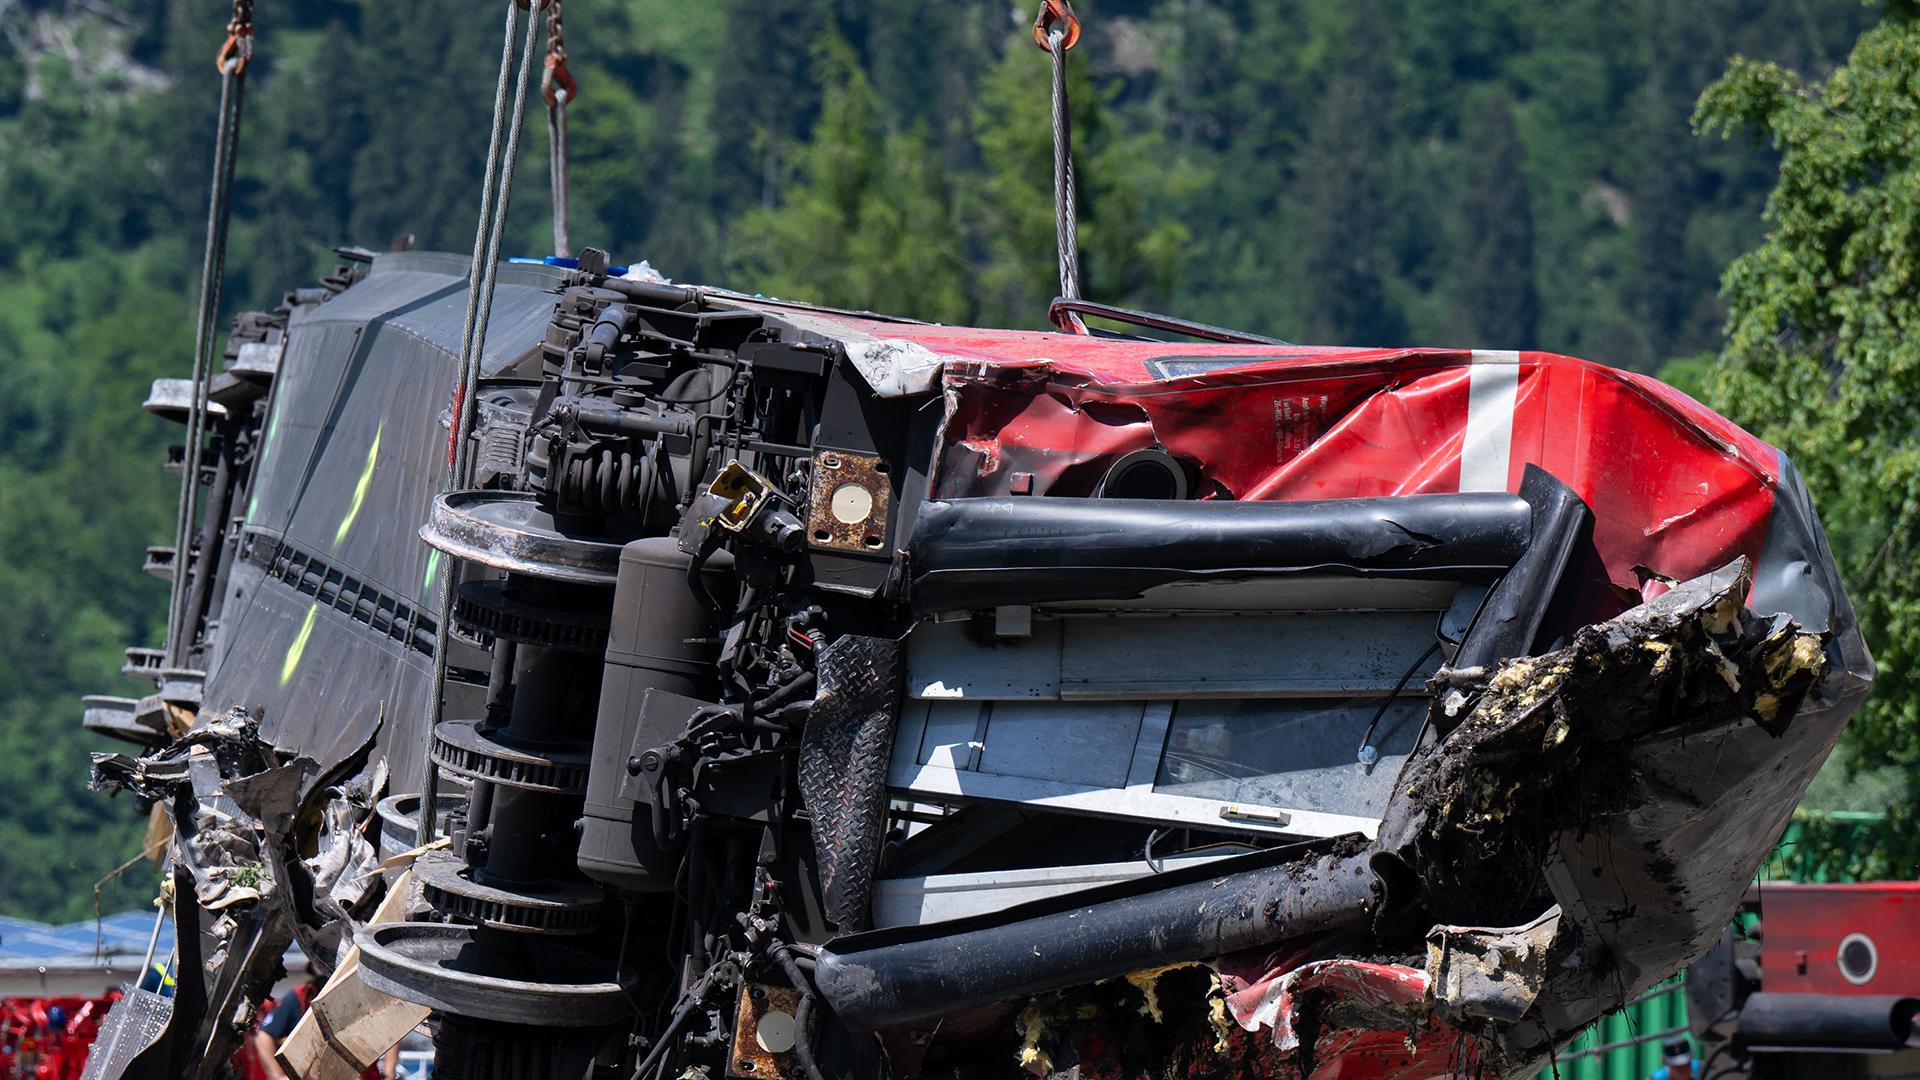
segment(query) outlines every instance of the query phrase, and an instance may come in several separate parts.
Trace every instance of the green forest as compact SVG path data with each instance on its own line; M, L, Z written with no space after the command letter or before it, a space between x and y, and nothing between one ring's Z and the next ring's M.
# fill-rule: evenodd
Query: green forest
M1920 22L1910 0L1474 1L1081 0L1086 36L1069 57L1086 295L1306 342L1543 348L1664 375L1791 452L1813 486L1881 666L1877 692L1808 801L1814 808L1887 810L1907 822L1920 795L1920 551L1920 347L1904 333L1920 313ZM167 541L177 489L158 467L177 430L138 411L151 378L188 372L227 0L0 0L0 912L56 920L92 914L95 882L137 852L142 826L131 805L89 793L78 696L134 690L118 672L124 646L160 643L165 585L140 573L143 546ZM1047 58L1031 44L1029 4L888 0L571 0L565 36L581 95L570 111L572 238L675 278L942 320L1039 327L1056 288ZM460 0L261 0L241 145L225 310L263 308L333 267L333 246L470 248L505 4ZM550 248L544 119L532 110L515 187L507 251L537 257ZM1912 845L1847 853L1858 872L1914 875ZM153 881L138 867L103 889L106 911L144 903Z

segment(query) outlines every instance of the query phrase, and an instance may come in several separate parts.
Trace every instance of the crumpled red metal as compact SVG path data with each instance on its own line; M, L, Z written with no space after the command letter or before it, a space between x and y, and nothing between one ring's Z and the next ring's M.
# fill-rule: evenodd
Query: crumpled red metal
M1431 1015L1426 1002L1429 981L1425 971L1408 967L1343 959L1328 959L1280 967L1251 982L1225 974L1227 1012L1242 1029L1252 1032L1268 1031L1285 1061L1298 1063L1303 1009L1310 1000L1316 1014L1355 1012L1382 1017L1382 1027L1330 1026L1314 1031L1311 1070L1300 1080L1425 1080L1471 1074L1477 1063L1477 1043ZM1388 1017L1399 1017L1395 1027L1385 1024Z
M938 499L1012 494L1090 496L1114 456L1149 447L1163 450L1193 468L1200 498L1251 500L1326 499L1517 488L1527 464L1537 464L1571 487L1594 510L1594 546L1616 595L1589 599L1588 619L1605 618L1664 589L1657 577L1684 580L1761 550L1782 467L1779 452L1679 391L1647 376L1553 353L1174 343L1106 339L1056 333L904 324L837 316L831 320L858 336L872 335L876 354L911 350L937 366L947 414L931 494ZM1463 461L1484 473L1490 459L1498 472L1493 482L1464 482ZM1476 383L1508 392L1476 396Z

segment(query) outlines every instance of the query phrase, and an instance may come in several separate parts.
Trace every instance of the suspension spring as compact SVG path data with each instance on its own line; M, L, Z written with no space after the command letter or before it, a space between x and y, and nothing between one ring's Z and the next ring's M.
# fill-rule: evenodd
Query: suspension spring
M569 456L560 494L563 501L583 510L610 513L640 511L646 506L652 492L654 473L653 463L644 456L638 458L630 451L615 452L609 449Z

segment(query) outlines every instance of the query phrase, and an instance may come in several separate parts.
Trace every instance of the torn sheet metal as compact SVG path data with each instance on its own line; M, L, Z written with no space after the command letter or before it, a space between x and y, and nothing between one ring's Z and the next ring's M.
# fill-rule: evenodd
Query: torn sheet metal
M1484 1042L1512 1066L1539 1058L1598 1016L1692 961L1710 945L1735 908L1749 872L1791 812L1851 706L1836 709L1829 694L1845 692L1852 673L1831 665L1829 636L1804 631L1784 617L1759 618L1746 611L1750 572L1743 560L1685 583L1613 620L1584 629L1563 649L1475 674L1442 672L1435 681L1466 686L1466 715L1444 740L1409 766L1381 830L1374 865L1386 894L1379 928L1438 923L1444 975L1437 996L1450 1015L1492 1019ZM1524 983L1498 994L1473 990L1474 976L1452 965L1464 947L1501 951L1500 967L1516 972ZM1565 914L1512 931L1460 935L1448 923L1527 920L1551 902Z
M948 370L949 419L935 482L939 498L1006 495L1020 473L1034 494L1091 495L1114 455L1159 448L1191 468L1201 497L1247 501L1351 498L1478 490L1516 491L1526 465L1540 465L1573 489L1595 513L1594 546L1612 590L1590 598L1586 621L1608 617L1639 597L1638 565L1684 579L1712 569L1738 554L1757 559L1764 545L1780 470L1777 453L1654 380L1569 358L1528 353L1494 366L1510 384L1511 397L1487 398L1480 374L1490 367L1472 352L1364 351L1276 355L1269 350L1239 366L1221 366L1221 356L1143 361L1149 369L1195 373L1118 385L1091 381L1092 372L984 364Z
M1552 353L1175 343L917 324L756 300L745 304L839 343L880 396L910 395L943 389L946 413L930 496L936 498L1094 494L1114 458L1142 450L1162 450L1190 468L1197 497L1246 501L1351 498L1478 490L1516 491L1527 465L1540 465L1574 490L1594 512L1592 585L1563 621L1565 630L1613 616L1652 594L1636 567L1687 580L1743 555L1755 562L1760 610L1789 612L1810 629L1846 631L1853 623L1798 477L1780 453L1685 395L1647 376Z
M1497 1074L1480 1070L1476 1044L1462 1032L1432 1018L1424 999L1427 978L1420 969L1390 963L1336 959L1293 964L1251 981L1197 967L1174 967L1033 1000L1012 1021L1022 1038L1013 1056L1026 1075L1053 1080L1136 1080L1140 1077L1260 1077L1275 1080L1437 1080Z
M218 773L239 775L255 771L267 762L255 719L245 710L235 708L203 724L160 749L137 758L121 753L92 755L92 789L112 791L129 790L145 798L163 801L193 783L192 768L196 749L211 756Z
M249 714L236 708L200 726L163 748L136 759L123 754L93 754L93 782L95 789L128 790L162 805L174 820L174 863L191 873L198 905L209 911L221 911L233 905L263 899L274 894L275 882L261 849L267 832L253 808L237 804L226 792L243 772L262 779L286 774L285 766L260 768L271 757L258 735L258 725ZM276 789L289 802L301 779L292 775Z
M1427 971L1435 1013L1448 1020L1481 1019L1512 1023L1521 1019L1533 1005L1545 981L1559 933L1560 911L1557 905L1533 922L1520 926L1502 928L1437 925L1427 933Z
M1309 1049L1302 1070L1311 1073L1313 1060L1325 1061L1362 1048L1354 1037L1363 1031L1370 1033L1392 1032L1391 1041L1401 1044L1425 1034L1430 1025L1427 1006L1428 976L1420 970L1401 966L1336 959L1313 961L1245 984L1229 983L1226 1005L1236 1022L1247 1031L1270 1030L1275 1046L1286 1054L1300 1051L1305 1040ZM1314 1045L1321 1025L1346 1030L1349 1037L1334 1045ZM1442 1037L1457 1042L1458 1034L1448 1031Z
M873 391L881 397L904 397L930 393L938 387L941 374L949 363L965 360L965 354L948 355L897 331L926 329L925 324L885 321L876 317L844 315L756 298L748 302L742 297L739 306L769 312L800 331L840 342L850 362Z
M1254 955L1222 962L1226 1008L1241 1029L1265 1033L1281 1056L1276 1075L1311 1077L1380 1076L1410 1080L1464 1067L1491 1076L1521 1076L1599 1015L1690 961L1705 943L1688 934L1724 924L1744 882L1707 855L1704 874L1671 864L1658 876L1643 869L1660 849L1645 821L1665 819L1668 805L1686 805L1693 815L1745 823L1745 809L1696 796L1713 788L1713 774L1646 776L1660 761L1646 748L1694 743L1735 753L1801 736L1830 739L1835 722L1817 700L1823 677L1831 685L1824 636L1747 613L1748 568L1738 561L1580 633L1567 648L1477 672L1444 671L1435 680L1461 691L1461 721L1404 775L1371 859L1384 894L1370 941L1300 938L1263 974L1235 976ZM1745 800L1784 815L1801 794L1748 776ZM1423 949L1426 964L1355 959L1371 950L1404 955ZM1599 870L1581 848L1616 852L1626 870Z
M168 746L137 759L119 755L94 755L95 787L131 791L164 806L173 823L171 904L177 927L179 999L193 1004L167 1020L168 1068L178 1075L205 1076L231 1053L252 1019L253 1007L284 973L280 960L293 936L284 893L288 881L275 856L276 829L292 821L296 793L311 779L314 763L301 757L284 763L260 737L257 719L244 709L231 709L209 718Z
M367 835L367 824L373 814L373 801L366 780L324 789L320 830L313 855L300 860L311 885L314 911L324 920L303 945L324 947L329 967L336 967L351 946L354 924L353 915L380 883L378 851Z
M765 547L713 533L751 576L753 615L725 639L733 660L690 674L682 701L742 704L686 746L689 799L619 808L620 866L570 848L571 803L543 822L523 799L482 788L450 852L516 883L605 881L629 903L573 905L601 955L623 955L629 924L690 930L634 933L645 999L694 1026L669 1032L639 1012L614 1047L668 1046L673 1070L728 1068L715 980L740 962L719 947L812 963L771 977L816 990L823 1026L865 1034L853 1005L883 971L914 999L868 1015L883 1042L961 1055L988 1040L1040 1075L1101 1076L1517 1076L1623 998L1683 965L1712 935L1864 690L1871 668L1799 478L1773 450L1652 380L1551 354L1204 344L941 327L709 293L610 290L667 306L620 346L633 405L578 401L506 433L545 449L494 470L516 504L626 540L668 519L600 514L654 484L618 460L673 465L701 402L653 394L648 382L697 354L721 357L738 401L765 388L820 407L713 411L714 437L824 465L826 453L872 455L863 493L774 470L794 512L811 495L806 546ZM1265 849L1235 871L1154 874L1095 895L853 940L886 823L879 767L901 695L896 681L860 712L852 773L831 752L835 641L907 639L933 617L1052 602L1131 601L1163 576L1181 583L1217 572L1237 583L1255 571L1489 586L1485 623L1463 611L1425 732L1360 820L1380 836L1326 837L1324 874L1284 847ZM241 701L268 724L146 758L102 761L102 777L168 801L181 830L179 857L208 876L213 965L253 973L270 907L325 969L370 895L373 848L365 834L388 760L401 784L421 775L433 648L447 644L449 718L514 713L571 763L587 759L582 731L617 733L586 772L632 769L626 709L571 700L595 674L489 657L427 610L453 565L414 538L444 472L445 434L432 420L450 397L463 261L402 254L301 322L280 365L270 423L205 690L208 716ZM482 374L525 376L583 343L606 282L531 271L506 275ZM538 1017L571 976L540 961L550 948L461 929L436 939L492 958L431 977L447 984L512 976L514 999L442 1009L446 1048L481 1052L485 1019ZM1443 560L1446 521L1359 502L1409 494L1442 501L1456 541L1492 541L1492 558ZM964 788L912 820L942 843L974 828ZM1106 844L1150 863L1163 823L1129 815ZM1165 492L1137 504L1117 469L1152 460ZM1020 863L1054 857L1037 827L986 857ZM1312 544L1358 514L1387 525L1331 552ZM961 524L994 562L931 559ZM1073 554L1106 589L1049 594ZM1303 542L1250 566L1251 535L1273 542L1289 517ZM799 774L712 767L792 751ZM803 729L789 688L810 670L821 692ZM1001 597L978 589L1024 538L1028 544ZM245 852L257 850L265 887L220 878ZM622 1015L635 991L595 982L591 999ZM1094 561L1087 524L1136 546ZM553 894L544 888L494 890L531 911ZM1133 789L1152 774L1145 754L1113 774ZM880 1075L879 1062L833 1063L835 1074ZM489 424L533 401L520 384ZM808 755L848 774L808 780ZM1137 971L1177 958L1194 962L1152 979ZM1202 824L1229 833L1243 818L1226 813ZM232 1024L232 996L206 1013ZM1029 610L994 630L1037 626ZM829 1037L822 1052L874 1041Z
M1215 500L1320 500L1485 490L1516 491L1527 468L1538 465L1571 488L1594 515L1571 557L1564 597L1539 614L1542 643L1567 642L1580 628L1619 615L1668 587L1662 579L1697 578L1740 556L1752 565L1747 603L1759 614L1786 613L1803 629L1825 633L1829 677L1780 740L1746 725L1724 739L1694 735L1627 750L1642 784L1641 858L1649 875L1672 863L1744 881L1867 688L1873 669L1803 483L1785 456L1674 389L1644 376L1550 353L1170 343L906 323L755 301L765 310L842 344L879 395L919 393L922 387L860 364L874 341L911 342L940 362L941 423L929 493L931 499L1094 495L1116 459L1143 451L1165 452L1187 469L1195 496ZM1601 867L1622 854L1593 833L1568 838L1571 862ZM1695 819L1671 792L1703 784L1720 813ZM1690 915L1660 934L1667 948L1684 954L1699 930ZM1725 908L1725 888L1714 887L1698 912ZM1633 911L1627 888L1598 906ZM1565 861L1552 870L1564 882L1578 875Z
M260 848L263 835L253 820L234 816L206 806L199 806L194 809L191 827L179 829L186 855L185 863L194 873L196 898L201 907L209 911L220 911L234 904L272 897L276 884L266 869Z
M384 995L366 984L361 977L358 948L349 952L279 1049L279 1058L289 1074L304 1080L348 1080L361 1075L404 1036L427 1019L429 1009ZM402 921L416 892L410 865L392 884L382 902L367 920L368 925Z
M318 765L306 756L283 760L260 736L258 721L245 709L233 708L205 722L169 746L139 759L118 755L95 755L95 785L130 790L163 803L174 818L173 862L190 876L198 908L218 915L209 926L206 968L210 979L238 957L241 973L219 982L228 1002L205 1013L211 1028L196 1035L202 1041L236 1039L240 1030L219 1023L255 1001L278 976L278 959L293 936L320 970L331 969L350 945L354 909L364 904L379 882L377 850L366 834L378 791L387 776L383 762L364 775L356 770L372 742L363 745L341 770L351 778L325 785ZM305 826L316 832L310 845L298 839Z

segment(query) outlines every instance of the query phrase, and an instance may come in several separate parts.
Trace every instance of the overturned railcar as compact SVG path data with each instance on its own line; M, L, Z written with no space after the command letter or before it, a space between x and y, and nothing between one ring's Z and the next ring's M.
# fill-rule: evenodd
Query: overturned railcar
M376 256L240 325L213 385L205 522L190 558L194 637L176 657L129 651L153 696L90 701L88 724L141 742L143 754L99 759L97 777L169 808L181 985L166 1018L100 1060L127 1075L212 1075L291 939L373 1000L428 1019L442 1075L461 1077L1358 1076L1525 1075L1594 1018L1677 971L1711 945L1871 678L1871 664L1804 488L1785 456L1656 380L1549 353L1305 347L1089 304L1056 309L1060 333L938 326L618 275L591 251L581 267L503 266L480 369L471 476L443 494L467 278L462 258L410 251ZM326 1053L365 1064L367 1046L330 1031ZM448 675L432 722L436 649Z

